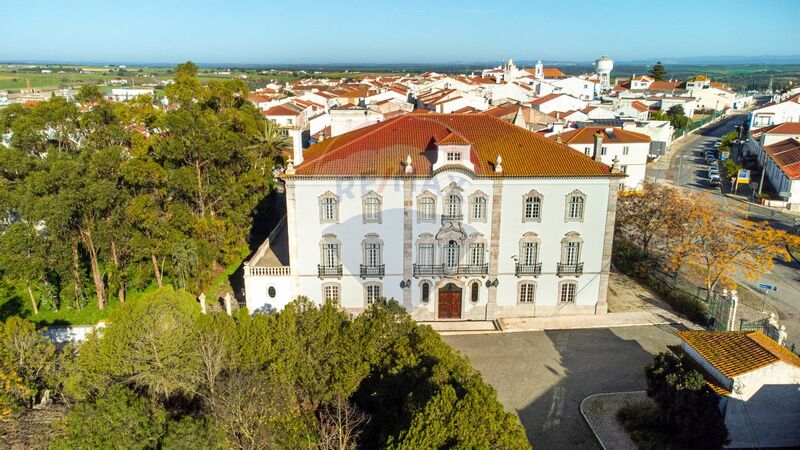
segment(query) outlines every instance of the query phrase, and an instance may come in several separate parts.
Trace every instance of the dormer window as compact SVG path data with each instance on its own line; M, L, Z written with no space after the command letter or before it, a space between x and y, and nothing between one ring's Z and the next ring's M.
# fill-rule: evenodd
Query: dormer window
M474 165L471 161L470 153L472 144L460 134L451 131L450 133L436 142L437 148L437 154L435 163L433 165L433 170L437 170L442 167L449 165L458 165L463 166L474 172Z
M461 159L461 152L459 151L448 151L447 154L447 161L460 161Z

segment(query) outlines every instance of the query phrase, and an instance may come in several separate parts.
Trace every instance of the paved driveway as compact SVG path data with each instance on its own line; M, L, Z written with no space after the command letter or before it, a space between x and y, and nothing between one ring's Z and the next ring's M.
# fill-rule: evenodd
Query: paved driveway
M674 327L638 327L510 333L503 334L447 336L442 339L466 355L483 376L498 392L498 397L508 410L517 412L535 449L552 449L599 448L594 437L579 412L579 403L593 393L638 390L645 389L644 366L652 362L652 355L678 343Z

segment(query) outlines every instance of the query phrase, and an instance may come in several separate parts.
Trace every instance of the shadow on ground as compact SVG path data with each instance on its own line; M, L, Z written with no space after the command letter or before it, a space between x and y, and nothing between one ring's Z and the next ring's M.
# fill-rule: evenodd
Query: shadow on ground
M593 449L599 446L579 411L580 402L593 393L645 390L644 366L652 362L652 355L678 343L678 338L673 334L676 328L649 326L608 329L567 330L468 336L449 336L444 338L449 344L466 355L483 376L498 392L498 397L508 410L516 411L534 448L561 449Z

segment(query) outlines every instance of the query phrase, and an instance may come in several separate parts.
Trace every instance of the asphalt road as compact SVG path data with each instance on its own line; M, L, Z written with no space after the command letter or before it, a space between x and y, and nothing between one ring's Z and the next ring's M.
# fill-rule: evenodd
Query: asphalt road
M667 345L677 345L680 341L674 334L674 327L636 327L511 333L482 335L444 336L444 340L469 358L473 366L480 371L484 379L497 390L499 399L509 411L517 413L534 448L545 449L598 449L599 445L584 420L579 409L580 402L589 395L605 392L619 392L646 389L644 367L652 362L652 354L667 350Z
M795 216L772 209L750 204L722 194L721 189L708 187L706 172L708 166L703 159L704 151L712 147L714 142L735 129L735 126L746 121L747 114L738 114L721 121L715 126L701 130L672 145L671 151L673 156L669 161L662 161L648 169L647 175L649 179L676 185L685 190L701 190L709 193L716 207L729 210L736 217L759 221L765 220L775 227L789 230L794 221ZM758 280L749 280L742 276L735 277L738 283L761 296L764 292L756 287L759 282L777 286L779 291L769 293L766 301L778 311L780 323L786 326L789 344L793 343L800 348L800 265L796 262L776 261L775 268L769 273L765 274Z

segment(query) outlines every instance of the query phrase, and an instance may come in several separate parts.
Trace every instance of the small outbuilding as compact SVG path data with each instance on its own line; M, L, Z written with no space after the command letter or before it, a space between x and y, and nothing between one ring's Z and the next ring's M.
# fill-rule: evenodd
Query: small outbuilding
M682 340L681 349L706 371L707 382L721 398L720 405L731 442L728 447L739 448L793 447L800 445L800 361L799 357L760 331L745 332L684 331L676 333Z

